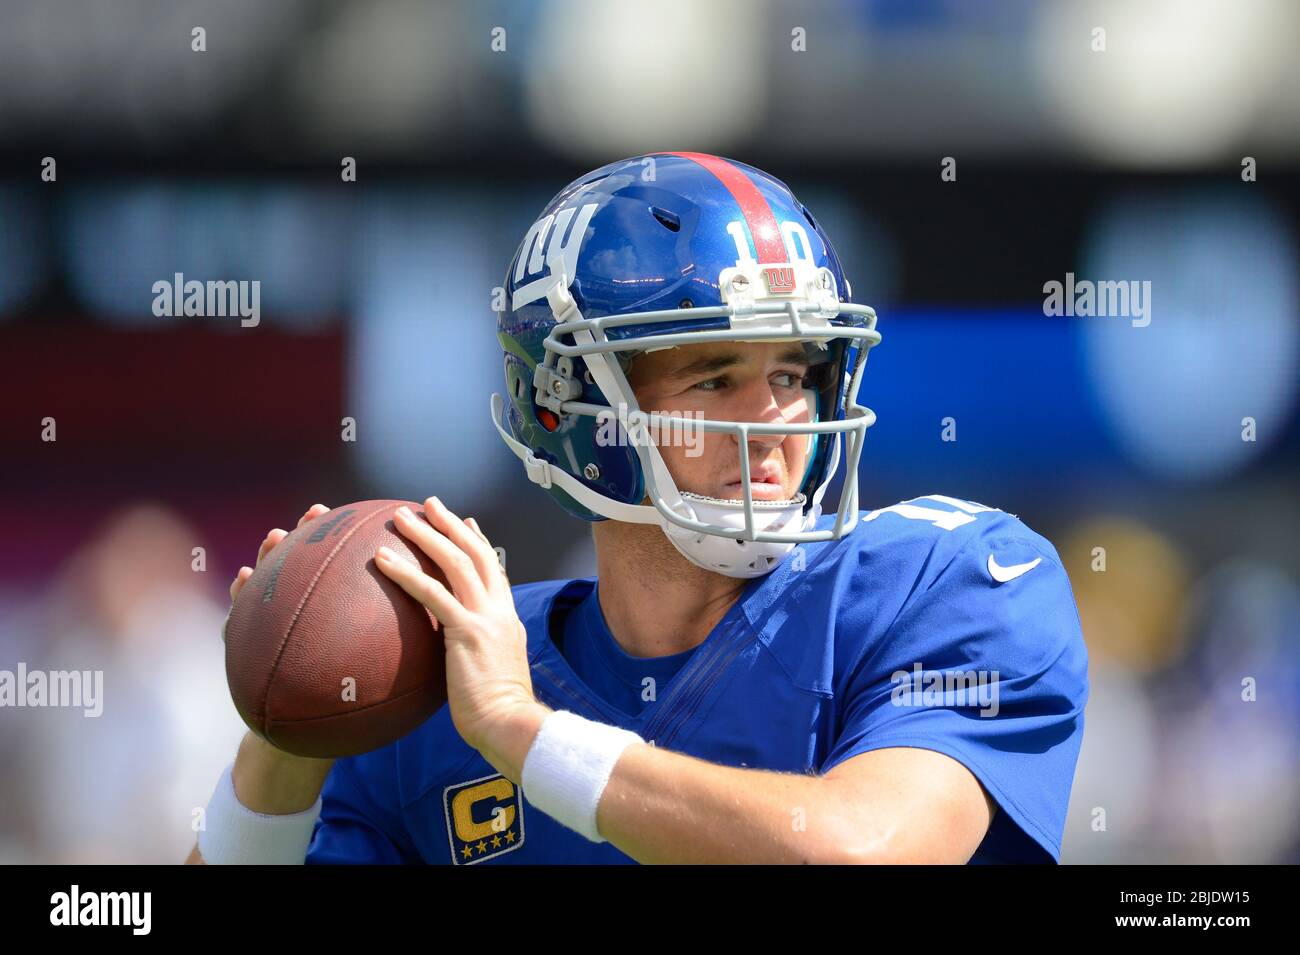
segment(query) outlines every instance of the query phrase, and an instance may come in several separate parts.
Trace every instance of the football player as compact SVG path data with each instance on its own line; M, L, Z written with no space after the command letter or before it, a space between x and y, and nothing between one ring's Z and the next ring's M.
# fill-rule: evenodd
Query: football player
M858 508L857 463L873 413L855 401L868 350L881 341L873 309L852 302L852 290L824 230L784 183L744 163L697 153L658 153L615 162L576 179L543 209L509 264L498 322L507 394L491 397L492 422L529 477L572 515L594 524L597 576L511 586L483 529L431 497L422 505L428 523L399 513L397 528L443 568L450 590L387 549L375 555L379 568L432 611L446 645L449 704L415 732L383 749L330 763L276 755L256 739L245 743L241 806L227 806L224 826L258 832L256 860L322 863L1056 862L1083 728L1087 658L1070 584L1053 545L1007 512L937 494L864 512ZM823 513L824 492L842 470L838 507Z

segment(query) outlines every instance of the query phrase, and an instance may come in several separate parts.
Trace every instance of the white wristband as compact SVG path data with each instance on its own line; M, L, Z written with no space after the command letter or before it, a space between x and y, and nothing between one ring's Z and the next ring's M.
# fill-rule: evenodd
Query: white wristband
M525 758L521 778L525 796L536 807L559 822L594 842L606 842L597 830L597 809L601 795L619 757L627 746L644 740L633 732L586 719L571 712L561 710L550 713L543 722Z
M209 864L284 864L299 865L304 863L315 824L322 807L321 797L308 809L294 814L274 815L258 813L245 806L238 800L233 783L233 762L223 772L205 812L205 827L198 833L198 847L204 861Z

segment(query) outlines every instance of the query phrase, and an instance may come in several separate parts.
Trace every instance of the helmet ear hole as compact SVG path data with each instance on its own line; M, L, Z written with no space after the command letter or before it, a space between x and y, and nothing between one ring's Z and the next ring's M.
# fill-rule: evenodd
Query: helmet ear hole
M668 230L675 233L680 231L680 218L670 211L657 207L651 207L650 210L655 219Z
M800 205L800 209L811 226L816 230L820 231L820 230L807 207L801 204Z
M508 391L515 400L523 400L525 392L524 378L517 365L518 359L507 353L504 364L504 373Z

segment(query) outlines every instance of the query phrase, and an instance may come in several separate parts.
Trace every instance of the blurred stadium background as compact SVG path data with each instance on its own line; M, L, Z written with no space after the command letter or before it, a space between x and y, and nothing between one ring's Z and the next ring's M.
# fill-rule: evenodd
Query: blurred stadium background
M489 427L488 394L502 383L490 296L522 235L549 196L582 172L621 157L667 148L713 152L755 164L791 184L834 238L858 299L878 308L883 345L873 352L860 397L879 414L861 463L864 508L938 491L1010 510L1053 541L1071 573L1090 650L1092 694L1063 853L1065 862L1300 862L1300 373L1300 7L1289 0L965 4L957 0L472 3L0 0L0 471L5 517L0 543L0 668L104 669L105 712L0 709L0 862L179 862L193 841L190 825L243 732L225 689L219 633L230 580L272 526L290 526L311 503L439 494L505 546L514 581L594 573L590 534L535 491ZM1042 286L1071 272L1088 279L1152 281L1152 321L1044 316ZM152 283L185 278L260 280L262 320L154 317ZM339 440L344 415L358 420L357 441ZM957 182L940 181L941 158L956 158ZM342 157L357 159L357 182L341 182ZM206 572L191 570L193 547L206 548ZM1258 701L1242 703L1244 679L1258 681ZM191 50L192 28L206 29L206 52ZM57 181L41 181L43 158L56 159ZM57 421L57 442L40 440L45 417ZM1258 181L1242 181L1243 158L1256 160ZM946 417L956 419L957 441L940 440Z

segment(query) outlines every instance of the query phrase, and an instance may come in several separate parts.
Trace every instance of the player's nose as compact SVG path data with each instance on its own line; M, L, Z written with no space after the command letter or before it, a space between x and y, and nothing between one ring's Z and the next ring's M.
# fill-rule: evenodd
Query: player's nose
M752 424L779 425L786 423L786 417L783 412L776 393L769 382L761 379L744 390L742 407L737 409L740 413L736 420L745 421ZM751 454L762 455L774 448L779 447L789 435L765 433L749 430L748 439ZM735 439L739 444L739 435Z
M742 420L754 422L767 422L780 423L782 419L782 411L778 391L775 386L762 375L755 375L747 381L737 384L735 393L739 406L738 410L745 416Z
M783 434L760 434L750 433L748 442L751 458L756 458L760 460L765 457L769 451L780 446L788 436Z

